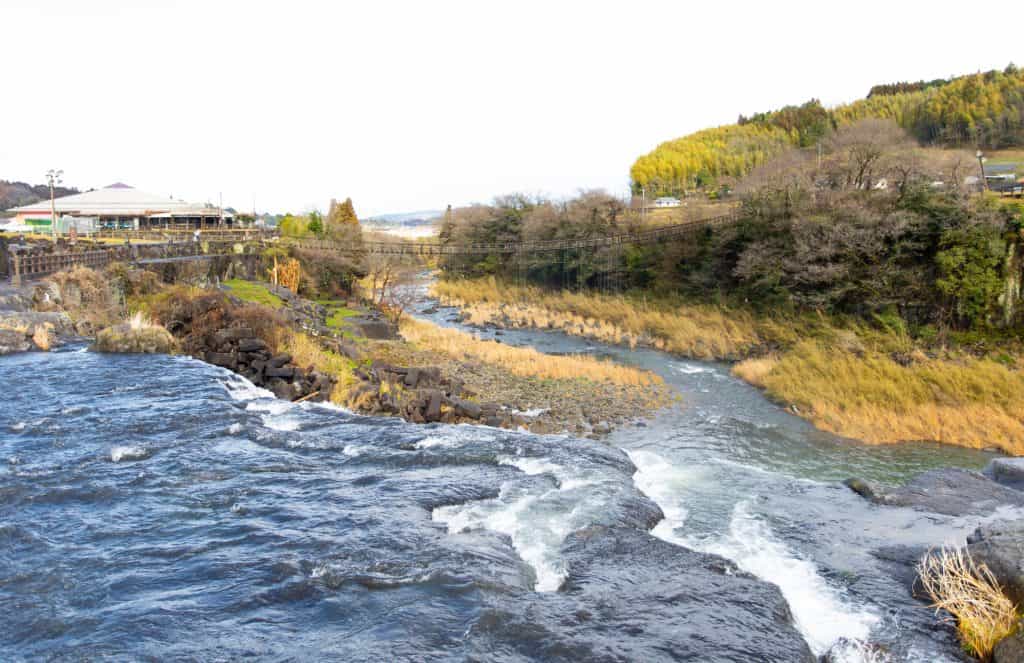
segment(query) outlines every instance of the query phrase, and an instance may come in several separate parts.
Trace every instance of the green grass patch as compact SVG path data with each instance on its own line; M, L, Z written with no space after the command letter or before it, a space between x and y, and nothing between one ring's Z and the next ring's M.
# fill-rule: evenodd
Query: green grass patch
M343 307L338 308L332 309L326 320L326 324L330 327L339 327L343 325L347 325L346 319L360 315L360 312Z
M268 306L275 309L280 308L284 305L284 301L280 298L269 291L269 290L264 284L240 279L231 279L223 282L228 287L233 295L244 301Z

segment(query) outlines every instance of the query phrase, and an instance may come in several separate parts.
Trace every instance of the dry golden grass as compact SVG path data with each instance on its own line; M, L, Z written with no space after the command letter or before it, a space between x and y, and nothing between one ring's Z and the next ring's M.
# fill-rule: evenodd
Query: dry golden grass
M53 325L49 323L43 323L35 328L32 339L36 346L43 351L49 351L54 343Z
M927 360L905 366L880 353L868 352L858 356L813 340L799 343L778 359L753 360L739 364L733 370L738 376L764 388L771 397L779 401L793 404L819 428L872 443L888 443L911 440L935 441L974 448L998 447L1010 454L1024 455L1024 373L994 361L969 357Z
M418 320L406 319L401 322L401 334L409 342L458 359L474 360L500 367L516 375L559 380L585 379L597 382L608 382L621 385L644 386L663 383L661 378L652 373L583 355L548 355L531 348L515 347L488 340L482 340L470 334L458 330L439 327L431 323Z
M748 312L705 306L655 304L627 297L563 292L555 293L532 287L515 287L490 279L436 283L434 292L443 302L461 307L473 324L556 329L606 342L634 347L640 344L700 359L744 359L732 369L735 375L765 390L774 400L796 406L797 412L823 430L875 444L925 440L976 448L998 447L1011 454L1024 455L1024 372L991 360L966 357L928 359L905 333L887 332L861 324L842 325L821 315L786 319L759 318ZM915 362L904 367L889 356L897 351ZM779 348L778 354L758 356L765 347Z
M11 331L20 334L27 335L31 328L29 325L21 321L14 322L7 320L0 320L0 330Z
M977 564L965 549L943 549L936 553L928 553L916 567L923 587L932 599L934 608L948 612L955 619L962 644L971 653L984 661L991 660L992 651L998 642L1013 633L1019 617L1015 606L1003 592L990 570L983 564Z
M774 355L763 357L751 358L738 363L732 367L732 373L738 377L751 384L760 388L766 388L765 380L770 373L776 368L779 362L779 358Z
M289 331L283 341L283 350L292 355L293 363L304 368L312 367L316 370L337 378L333 391L329 396L331 402L342 405L347 404L350 390L357 380L353 373L354 363L348 358L329 350L324 349L318 342L305 333L294 331Z
M630 346L645 345L682 355L704 359L740 358L748 355L767 342L777 343L795 339L793 330L773 320L758 318L744 311L733 311L711 306L648 304L645 300L596 294L545 291L539 288L511 286L491 278L468 281L438 282L434 287L434 293L443 303L463 307L473 324L496 322L518 327L553 329L610 343Z

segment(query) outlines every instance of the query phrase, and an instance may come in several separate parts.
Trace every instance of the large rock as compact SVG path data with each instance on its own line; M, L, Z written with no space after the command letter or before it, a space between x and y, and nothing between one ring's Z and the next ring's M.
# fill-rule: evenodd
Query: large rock
M907 507L946 515L959 516L971 515L984 516L991 514L995 508L1006 505L1024 507L1024 493L999 484L979 473L955 468L946 468L926 472L916 476L903 486L896 489L887 491L869 482L857 479L847 480L847 485L860 494L878 504Z
M1020 490L1024 490L1024 458L998 458L991 460L982 473L999 483Z
M2 355L25 352L33 349L33 345L25 331L21 331L12 329L4 329L0 328L0 355Z
M441 406L443 397L440 391L434 390L428 393L427 403L424 412L424 418L426 422L436 422L441 420Z
M452 404L456 414L460 416L472 419L479 419L482 413L482 407L473 401L458 399L452 399Z
M1003 522L980 526L968 539L968 550L975 561L986 564L1012 601L1019 605L1024 605L1024 521Z
M734 564L718 556L700 553L659 540L645 531L629 527L595 525L570 535L561 548L568 574L559 591L509 597L496 605L487 607L466 634L471 660L608 661L691 661L809 663L816 660L793 623L789 608L778 587L739 570Z
M997 644L993 652L993 663L1020 663L1024 662L1024 630L1019 630L1017 633L1003 640Z
M135 327L127 323L123 323L101 330L97 335L93 350L100 352L124 353L163 354L173 353L177 348L177 344L174 338L166 329L158 325Z

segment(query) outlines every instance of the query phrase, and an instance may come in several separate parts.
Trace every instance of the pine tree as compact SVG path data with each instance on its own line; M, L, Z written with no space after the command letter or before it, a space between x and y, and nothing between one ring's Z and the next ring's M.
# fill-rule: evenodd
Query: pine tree
M358 226L359 222L351 198L347 198L340 204L333 200L332 201L328 216L328 227L337 228L347 226Z

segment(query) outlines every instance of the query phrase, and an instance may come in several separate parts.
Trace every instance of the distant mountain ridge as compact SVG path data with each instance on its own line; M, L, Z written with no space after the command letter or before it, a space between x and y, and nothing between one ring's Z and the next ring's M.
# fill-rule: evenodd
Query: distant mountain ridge
M50 195L49 186L44 184L32 185L24 182L0 180L0 212L17 207L48 199ZM60 197L80 193L79 189L66 187L55 187L55 196Z
M364 219L364 222L374 225L387 225L410 226L429 225L444 214L444 210L422 210L410 212L382 214Z

